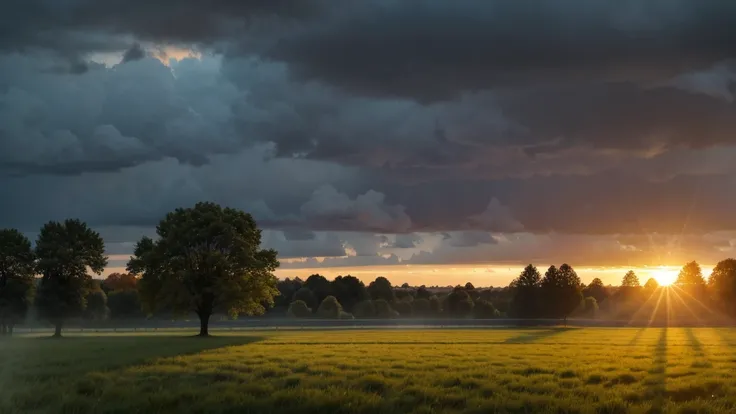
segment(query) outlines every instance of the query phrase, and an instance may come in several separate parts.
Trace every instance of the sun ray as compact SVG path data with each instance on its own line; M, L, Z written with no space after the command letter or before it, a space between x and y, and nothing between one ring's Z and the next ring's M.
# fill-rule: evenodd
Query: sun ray
M674 297L679 301L686 310L692 314L698 322L699 325L703 325L703 319L688 306L684 299L683 299L678 292L671 288L671 292Z
M632 323L642 311L650 301L654 298L655 295L659 290L660 294L659 299L656 306L658 306L659 300L661 300L662 294L661 289L657 289L652 292L652 293L647 300L642 303L639 307L632 315L628 323L630 326Z

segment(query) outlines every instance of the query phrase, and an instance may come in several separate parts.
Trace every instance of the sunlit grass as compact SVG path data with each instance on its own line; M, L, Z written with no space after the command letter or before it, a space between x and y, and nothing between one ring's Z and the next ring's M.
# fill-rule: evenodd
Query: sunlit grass
M297 412L302 413L497 412L520 413L731 412L736 408L736 331L728 329L694 328L627 328L621 329L543 328L533 329L443 330L362 330L265 332L227 335L206 339L166 335L108 336L80 336L57 341L39 338L20 338L0 343L0 412L142 412Z

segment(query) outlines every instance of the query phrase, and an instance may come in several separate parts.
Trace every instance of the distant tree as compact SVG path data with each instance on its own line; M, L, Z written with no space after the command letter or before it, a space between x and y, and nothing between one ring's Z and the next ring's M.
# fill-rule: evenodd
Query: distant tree
M429 299L432 295L432 294L426 287L422 285L417 290L415 296L416 299Z
M636 288L640 287L640 283L637 275L633 271L629 270L624 276L622 280L621 285L623 287L629 287Z
M519 317L524 318L534 318L540 316L540 299L541 275L535 266L529 264L511 284L513 292L513 298L512 305L514 314Z
M372 299L376 300L383 299L389 303L393 303L396 299L394 291L391 284L389 280L384 277L377 277L374 281L370 283L367 289Z
M700 265L695 261L693 261L686 264L681 270L675 283L678 287L701 286L707 285L702 273Z
M375 312L376 317L381 318L394 318L399 316L398 312L396 312L386 300L382 299L378 299L373 301Z
M137 290L112 290L107 296L107 306L110 311L110 317L114 319L134 318L142 316L140 295Z
M294 293L293 298L292 296L292 301L301 301L305 302L308 307L315 310L319 303L315 295L310 289L306 287L302 287Z
M456 317L466 317L470 315L474 307L474 303L466 290L462 287L458 286L449 294L445 300L445 304L444 308L448 315Z
M343 311L342 307L338 300L333 296L327 296L321 303L317 311L317 315L322 318L338 319Z
M108 275L106 279L102 282L101 287L103 291L107 294L112 291L127 290L137 290L137 280L135 276L129 273L123 273L115 272Z
M314 294L316 298L318 303L321 303L327 296L334 295L332 283L325 277L319 274L313 274L308 277L304 283L303 286L310 289Z
M156 305L166 304L177 310L195 312L200 320L200 336L208 336L209 317L216 311L223 311L234 317L240 314L261 314L279 293L276 287L277 280L272 272L279 266L276 250L261 250L261 233L251 215L235 209L223 208L215 203L198 203L192 208L179 208L168 214L157 226L158 241L145 237L138 242L133 256L128 264L128 271L141 276L139 283L145 300Z
M583 289L583 295L586 297L591 297L595 298L597 303L603 302L607 299L609 295L608 290L603 283L600 278L594 278L588 286Z
M300 300L296 300L289 305L288 311L289 315L298 318L303 318L308 317L312 315L312 309L310 309L304 301Z
M407 283L406 282L402 284L401 287L401 288L405 289L409 289L411 286Z
M708 282L711 290L715 298L719 303L719 305L727 311L732 316L736 315L736 259L729 258L718 263L713 270Z
M364 283L357 278L349 275L347 276L338 276L332 283L332 287L331 289L334 295L343 306L346 311L352 312L353 308L358 302L369 299L370 297Z
M413 300L414 298L414 294L413 290L409 289L399 289L394 291L395 295L397 301L405 301L409 302Z
M91 287L91 276L87 274L88 269L99 276L107 264L107 259L103 240L98 233L93 231L84 223L78 220L69 219L63 222L49 222L43 226L36 241L35 252L37 259L37 272L42 275L36 298L36 302L40 315L51 322L55 327L54 337L61 337L63 322L70 317L81 316L87 305L86 300L87 293Z
M0 233L0 336L12 335L14 326L24 320L30 306L35 288L34 278L35 270L35 256L31 246L31 242L21 233L14 229L2 229Z
M411 302L405 301L401 301L401 300L394 303L394 309L398 312L400 316L404 317L408 317L412 315L412 306Z
M353 309L353 315L357 318L372 318L376 316L376 311L373 300L365 300L356 304Z
M563 318L566 325L568 316L579 306L582 300L581 285L580 279L571 266L567 264L563 264L559 269L551 266L542 280L541 285L542 296L545 300L545 307L550 317L559 318Z
M584 299L583 304L584 314L588 317L595 318L598 312L599 308L596 298L589 296Z
M650 290L648 291L656 290L658 287L659 289L659 283L653 278L649 278L646 282L644 286L645 290Z
M294 295L303 286L303 282L299 277L292 279L288 278L281 280L277 283L277 287L279 294L274 301L274 306L286 308L292 303L292 299Z
M496 318L500 316L500 312L494 307L492 303L486 300L479 299L475 304L473 311L474 317L478 319L489 319Z
M475 290L475 289L474 285L470 282L467 282L464 287L467 290Z
M92 320L106 320L110 313L110 311L107 304L108 300L107 296L99 284L95 284L87 293L86 298L87 305L85 311L85 318Z
M425 298L418 298L411 303L412 310L412 314L416 316L425 317L429 315L430 311L430 301Z
M443 310L442 306L442 302L437 295L433 295L428 299L429 303L430 313L434 315L439 315L442 311Z

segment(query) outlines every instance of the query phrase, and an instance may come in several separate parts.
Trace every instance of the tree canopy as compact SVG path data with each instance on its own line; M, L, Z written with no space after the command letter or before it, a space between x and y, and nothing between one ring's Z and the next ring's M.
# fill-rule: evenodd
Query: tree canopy
M634 271L630 270L624 275L621 284L622 287L640 287L640 282L637 275L636 275Z
M88 291L93 288L91 276L87 273L88 269L99 276L107 264L104 242L98 233L90 229L87 224L75 219L69 219L62 222L49 222L43 226L36 241L35 252L37 259L37 270L42 276L36 300L40 314L55 325L55 337L60 337L63 321L69 317L80 316L86 308Z
M732 316L736 316L736 260L729 258L718 263L713 270L708 282L711 289L720 306L726 310Z
M31 303L34 290L35 256L29 240L21 233L14 229L2 229L0 233L0 335L12 334L14 325L24 319Z
M577 274L569 264L562 264L558 270L555 266L551 266L546 273L541 283L542 294L545 299L546 306L546 310L550 316L566 319L579 306L583 298L581 292L581 281Z
M273 272L279 265L275 250L261 248L261 233L251 215L236 209L224 208L214 203L202 202L191 208L179 208L167 214L157 227L157 241L144 237L137 244L133 256L128 264L128 271L140 276L140 283L144 301L155 309L165 303L178 310L195 312L200 317L200 336L208 336L209 317L218 309L234 316L241 314L259 314L265 311L264 304L272 305L274 297L279 294Z

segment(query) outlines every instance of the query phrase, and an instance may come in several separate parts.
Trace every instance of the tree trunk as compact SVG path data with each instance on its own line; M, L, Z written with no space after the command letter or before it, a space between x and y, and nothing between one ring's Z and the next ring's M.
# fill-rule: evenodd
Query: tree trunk
M62 327L62 323L60 322L56 322L55 325L55 332L53 336L55 338L61 338Z
M203 337L205 337L209 336L208 330L208 326L210 315L209 313L203 312L198 313L200 320L200 331L198 336Z

